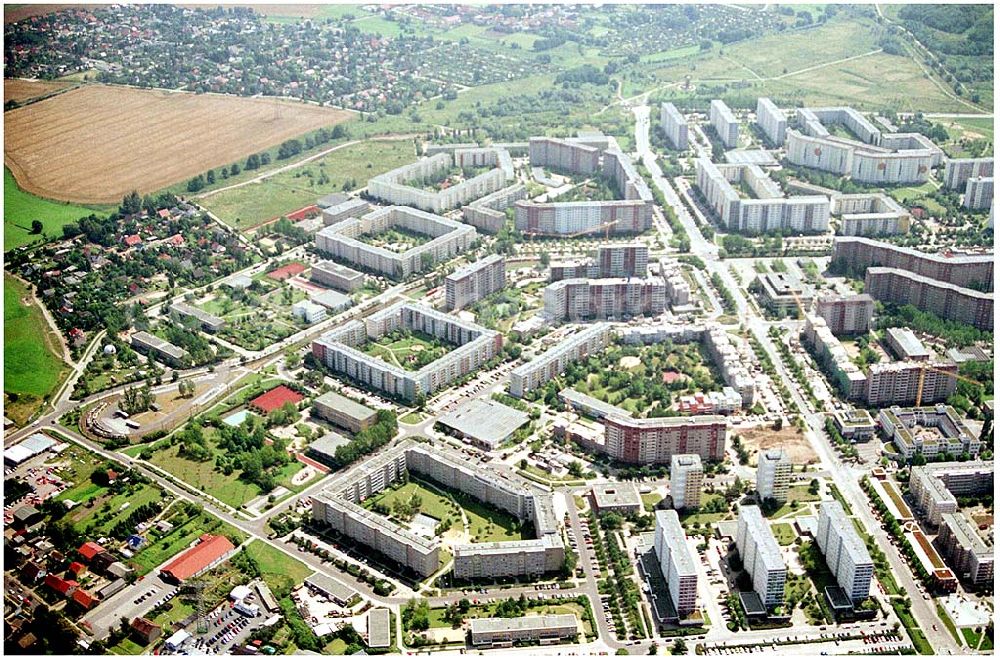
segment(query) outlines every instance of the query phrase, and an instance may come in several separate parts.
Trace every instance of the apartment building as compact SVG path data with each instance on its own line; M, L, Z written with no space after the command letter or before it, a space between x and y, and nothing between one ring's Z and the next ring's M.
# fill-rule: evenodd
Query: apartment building
M359 290L364 284L364 274L348 267L329 261L319 261L312 266L310 277L311 281L347 292L353 292Z
M547 319L559 321L569 321L626 319L639 316L657 316L665 310L666 295L665 286L661 278L648 277L643 279L613 278L588 280L579 278L559 281L547 285L543 292L544 314Z
M509 389L513 396L518 397L543 385L551 379L562 373L570 362L582 359L601 350L608 345L613 335L612 327L606 323L598 323L586 327L524 364L518 366L511 371Z
M716 99L711 101L710 106L709 118L711 124L724 146L729 149L737 148L739 141L739 123L729 107L722 100Z
M785 272L758 274L750 286L750 290L759 294L762 304L775 315L796 317L801 313L807 313L813 302L813 290L792 274Z
M573 236L602 233L618 235L642 233L651 227L652 219L651 205L641 200L588 201L553 203L537 203L525 200L514 202L515 214L515 227L522 232L540 235L566 235Z
M863 193L859 194L835 194L832 199L832 213L839 218L838 235L849 236L873 236L905 234L909 231L911 220L910 213L889 196L882 193Z
M758 466L756 472L756 488L761 501L770 499L779 504L784 504L787 500L793 466L791 461L787 454L782 449L773 449L758 452Z
M780 146L784 145L787 126L787 118L784 112L773 103L769 98L762 97L757 100L756 113L756 123L768 139L772 146Z
M326 319L327 315L327 308L310 300L304 300L293 304L291 308L292 317L308 325L314 324Z
M338 203L323 209L321 213L322 222L323 226L328 226L349 218L362 216L371 210L371 205L366 201L360 198L352 197Z
M835 335L853 335L867 333L870 329L875 306L874 300L869 294L859 294L855 295L824 295L816 298L815 314L823 319L830 331Z
M934 162L940 158L938 153L929 148L893 150L834 136L818 137L804 134L789 128L786 133L786 158L792 164L830 172L843 176L850 176L853 180L870 185L888 185L926 182Z
M532 137L529 141L529 160L532 167L545 167L568 173L589 174L596 173L600 169L601 150L597 148L576 142L572 142L564 139L544 137Z
M676 107L672 103L666 102L662 102L660 109L660 126L662 131L672 147L677 150L686 150L688 147L688 126L684 117Z
M963 207L972 210L984 210L992 207L994 195L994 181L992 176L990 177L973 177L968 179L966 183L965 194L963 195L962 202Z
M993 291L993 254L955 255L926 253L910 248L897 246L867 238L857 237L836 237L834 241L831 262L831 268L859 273L870 267L877 266L904 270L923 277L963 287Z
M313 400L313 414L334 424L355 433L365 430L375 423L377 416L377 412L371 408L332 391L321 395Z
M224 319L193 306L185 302L176 302L169 306L170 313L177 316L183 321L192 319L196 321L204 331L211 333L216 333L224 327L226 323Z
M371 178L367 185L368 195L394 205L415 207L424 211L437 214L463 205L492 193L507 185L507 177L503 169L496 167L473 177L436 191L410 185L414 182L432 181L443 177L455 164L454 155L447 153L439 153Z
M693 509L699 508L704 476L704 472L701 457L697 454L675 454L671 457L670 480L670 492L674 510Z
M942 318L970 325L982 330L993 331L993 294L932 279L900 269L881 267L868 267L865 277L865 292L877 300L904 305L909 304L923 311L930 312Z
M928 404L944 401L954 392L957 386L957 365L951 362L932 361L928 362L901 362L876 364L869 367L865 392L863 399L869 406L914 405L918 399L917 394L922 385L922 395L920 399L923 403Z
M618 414L610 415L604 420L605 430L605 453L619 461L632 464L668 464L675 454L696 454L704 460L722 460L725 452L727 425L725 417L717 415L702 415L686 417L646 418L633 418L624 411Z
M707 156L696 159L696 183L709 206L719 219L721 225L728 230L751 235L755 235L779 230L806 233L821 233L828 230L830 218L830 201L825 195L813 195L785 197L780 187L765 171L755 164L714 164Z
M497 234L503 227L507 218L505 211L517 201L527 199L527 190L523 183L516 183L481 198L462 208L463 220L478 230L491 234Z
M958 504L955 496L970 495L993 492L994 476L994 466L992 461L966 461L962 462L946 462L912 467L910 473L909 488L912 497L928 522L933 525L940 524L942 516L947 513L954 513L958 511Z
M625 200L641 201L649 207L649 214L654 203L654 197L644 178L640 175L630 157L621 151L615 143L602 153L602 170L604 175L614 181L619 192Z
M697 573L694 560L687 539L676 512L671 510L657 510L655 516L654 551L659 563L662 574L667 584L671 600L682 620L690 613L697 609Z
M505 273L505 258L501 255L494 254L480 260L457 269L445 278L446 300L446 309L450 311L459 310L488 296L504 288L506 284Z
M678 307L686 306L691 304L691 288L690 284L684 276L680 264L676 261L661 260L660 265L661 273L663 277L666 291L666 295L668 304Z
M780 550L769 525L756 505L738 505L736 548L744 568L751 578L753 589L766 608L781 604L784 600L784 586L787 570L782 560Z
M539 576L560 570L566 552L561 543L556 544L552 538L525 540L457 545L453 546L454 564L454 577L462 579L492 579L511 576Z
M476 239L476 230L471 226L420 210L401 206L391 206L378 209L360 218L351 218L325 228L316 234L315 243L317 250L367 270L377 272L396 279L402 279L425 270L429 266L451 258L468 250ZM396 227L430 237L429 241L400 252L362 240L367 236L380 234Z
M559 614L557 615L527 616L516 618L472 618L469 625L471 642L473 646L509 647L518 642L539 642L544 645L554 643L564 639L575 638L578 634L578 621L574 614Z
M945 187L954 190L964 189L967 181L973 178L993 176L993 157L987 158L947 159L941 181Z
M972 434L952 407L942 404L917 408L903 408L895 406L881 410L879 414L879 422L885 436L891 440L901 454L908 459L919 453L926 458L932 458L944 454L956 456L966 453L976 456L982 447L977 435Z
M183 367L187 352L179 347L145 331L137 331L130 336L130 345L138 351L158 360L171 367Z
M802 336L803 344L811 348L818 363L826 372L832 382L844 397L853 400L864 399L867 393L868 377L854 362L841 343L834 335L822 317L807 314Z
M838 584L852 601L857 603L867 598L870 593L870 587L874 572L873 562L865 544L839 502L834 500L819 503L819 515L815 540Z
M511 155L506 149L490 146L488 147L467 147L454 149L453 153L454 166L462 169L492 167L502 171L506 180L510 181L515 178L515 171Z
M614 278L647 277L649 249L644 243L602 244L590 257L569 262L561 262L550 265L550 282L566 279L577 278L597 279L602 278Z
M947 513L942 515L940 528L936 543L958 576L967 576L972 585L992 585L994 573L994 550L980 535L977 529L963 513Z
M502 336L497 332L459 319L426 306L412 303L399 303L360 320L352 320L313 341L312 351L317 360L337 373L389 394L411 401L420 396L429 394L478 369L498 354L502 346ZM395 329L417 330L433 335L452 344L455 348L441 358L414 372L364 353L360 348L371 339L375 339Z

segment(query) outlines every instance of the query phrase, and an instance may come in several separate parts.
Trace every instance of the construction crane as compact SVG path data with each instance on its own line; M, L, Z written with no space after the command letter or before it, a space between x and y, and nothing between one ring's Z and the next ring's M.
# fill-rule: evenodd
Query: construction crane
M918 379L918 383L915 407L920 407L922 402L926 371L932 371L944 374L962 381L975 385L982 386L982 383L970 378L961 375L956 372L931 366L925 363L921 363L921 366Z

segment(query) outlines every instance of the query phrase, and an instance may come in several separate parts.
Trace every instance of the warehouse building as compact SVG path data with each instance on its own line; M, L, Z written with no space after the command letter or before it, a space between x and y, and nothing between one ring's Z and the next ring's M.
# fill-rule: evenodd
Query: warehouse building
M486 451L494 451L511 438L517 430L529 423L530 419L529 414L489 399L480 399L474 398L466 401L453 410L440 417L437 422L455 435L466 440L471 444Z

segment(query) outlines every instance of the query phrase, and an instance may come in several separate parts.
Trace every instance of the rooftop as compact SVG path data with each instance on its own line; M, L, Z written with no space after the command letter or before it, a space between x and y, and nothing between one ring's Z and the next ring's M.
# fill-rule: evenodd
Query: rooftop
M489 399L470 399L451 412L438 419L440 423L455 430L464 436L480 441L494 448L508 438L518 429L530 421L529 414Z
M344 396L338 393L330 391L314 399L314 404L318 404L330 407L356 420L364 420L376 414L376 411L369 407Z
M592 488L593 497L599 510L607 507L642 506L642 500L639 492L637 486L631 483L618 483L614 484L597 485Z
M739 521L746 525L748 533L754 541L759 555L764 563L766 570L780 570L785 568L781 555L780 549L774 537L770 526L763 517L758 506L754 505L739 505Z
M476 618L471 620L470 629L473 634L479 634L519 630L528 630L577 627L577 617L572 614L560 614L558 615L530 616L515 618Z

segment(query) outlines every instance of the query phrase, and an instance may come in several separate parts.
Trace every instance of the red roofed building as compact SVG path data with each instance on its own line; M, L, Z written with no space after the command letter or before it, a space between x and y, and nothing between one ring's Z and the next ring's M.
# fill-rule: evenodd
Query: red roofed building
M184 245L185 242L183 237L180 234L176 234L170 238L166 241L171 245L176 247Z
M87 569L86 565L80 562L72 562L69 567L68 571L76 577L78 577L85 573Z
M106 551L102 546L95 542L89 541L83 544L78 550L78 552L86 561L90 561L96 556Z
M169 564L161 570L161 576L165 579L178 583L195 576L223 561L236 548L226 537L208 534L203 534L196 545L178 556Z
M54 574L50 574L45 577L44 584L51 589L64 596L69 596L73 594L78 587L78 583L74 580L67 580Z
M295 262L288 264L268 273L268 277L275 280L284 280L304 272L305 268L303 264Z
M123 238L123 243L128 247L134 247L142 243L142 238L137 234L133 234Z
M167 219L170 217L170 213L169 209L162 209L157 212L158 216L163 219Z
M249 406L258 410L265 414L268 414L280 408L286 403L298 404L304 397L299 393L284 385L280 385L248 402Z
M290 213L286 216L291 222L300 221L316 215L321 211L317 205L311 205Z
M83 589L76 589L72 596L72 600L85 609L89 610L96 605L99 600L97 596L91 594Z

